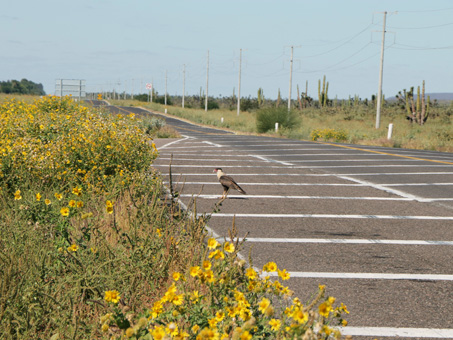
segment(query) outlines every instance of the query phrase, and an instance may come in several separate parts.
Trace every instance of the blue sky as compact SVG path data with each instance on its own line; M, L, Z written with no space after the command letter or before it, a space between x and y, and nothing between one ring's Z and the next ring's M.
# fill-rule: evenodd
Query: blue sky
M47 94L54 94L56 79L85 79L88 92L112 89L144 94L146 82L153 82L155 89L162 94L165 90L165 72L168 76L167 87L169 95L182 94L184 63L186 68L186 94L190 95L205 91L207 50L210 54L209 73L209 94L215 96L228 96L238 89L239 49L243 48L241 96L256 95L258 88L263 88L265 97L276 98L279 88L283 98L287 98L289 90L290 46L294 46L293 81L292 99L296 97L297 84L303 92L308 80L308 94L317 99L318 82L325 74L329 85L329 97L345 98L356 95L367 99L378 92L379 66L383 12L387 11L387 24L383 92L386 97L394 96L400 90L420 85L425 79L427 92L453 92L453 2L446 0L376 0L351 0L285 1L251 0L207 1L169 0L153 1L81 0L75 1L55 0L0 0L1 9L0 16L0 81L25 78L43 84Z

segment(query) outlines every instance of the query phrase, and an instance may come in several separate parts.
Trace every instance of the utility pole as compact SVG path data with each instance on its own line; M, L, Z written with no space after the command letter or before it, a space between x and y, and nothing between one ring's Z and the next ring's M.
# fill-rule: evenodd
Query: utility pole
M184 108L185 91L185 66L186 66L184 63L183 68L183 87L182 102L182 108Z
M205 108L206 113L208 110L208 89L209 71L209 49L207 52L207 63L206 80L206 91Z
M241 73L242 55L242 49L240 49L239 64L239 74L238 87L238 91L237 108L237 116L241 115L240 114L240 101L241 97L240 93L241 87Z
M290 111L291 107L291 102L292 84L292 80L293 62L293 54L294 46L291 46L291 50L290 65L290 71L289 84L289 88L288 105L288 111Z
M165 95L164 104L166 108L167 105L167 71L166 69L165 76Z
M380 129L380 120L381 106L382 92L383 72L384 50L385 42L386 22L386 18L387 12L384 12L383 21L382 41L381 46L380 68L379 81L378 95L377 102L376 125L376 129Z

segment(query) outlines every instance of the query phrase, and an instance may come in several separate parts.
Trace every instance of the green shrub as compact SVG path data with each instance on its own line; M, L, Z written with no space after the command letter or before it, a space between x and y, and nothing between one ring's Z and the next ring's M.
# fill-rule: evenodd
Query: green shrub
M264 108L257 111L256 120L256 125L258 133L263 133L275 128L275 123L279 123L279 127L291 129L300 126L300 120L299 116L297 112L293 110L288 111L284 106L279 108Z

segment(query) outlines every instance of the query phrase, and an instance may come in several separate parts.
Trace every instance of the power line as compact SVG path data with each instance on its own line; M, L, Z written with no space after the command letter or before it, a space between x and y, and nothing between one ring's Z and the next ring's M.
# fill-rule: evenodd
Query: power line
M453 22L448 23L439 25L430 26L418 27L399 27L389 26L389 28L396 29L407 30L411 30L428 29L442 27L453 25Z
M397 44L397 43L393 45L400 46L404 46L402 47L391 47L395 49L408 50L436 50L449 49L453 49L453 45L441 47L426 47L414 46L402 44Z
M373 24L369 24L368 26L359 32L349 39L343 43L331 49L324 52L312 55L306 56L302 56L305 58L315 57L330 53L331 52L341 47L342 47L370 28Z

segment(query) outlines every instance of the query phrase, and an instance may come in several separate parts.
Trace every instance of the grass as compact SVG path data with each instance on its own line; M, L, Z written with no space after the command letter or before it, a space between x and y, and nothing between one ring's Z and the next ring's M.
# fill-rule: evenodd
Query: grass
M272 262L257 270L236 256L241 247L233 225L229 238L223 244L207 235L205 226L209 215L196 218L179 207L170 188L170 195L162 184L162 180L151 166L158 153L145 123L133 115L113 115L77 104L69 98L45 97L36 101L28 102L7 98L0 105L0 338L5 339L239 339L339 338L341 333L332 326L348 323L342 317L349 311L326 294L323 285L303 305L283 283L289 278L289 273ZM279 274L277 279L271 281L267 273Z
M347 138L340 140L347 143L362 145L371 145L400 148L431 150L447 152L453 152L453 134L452 130L453 124L453 107L443 104L431 105L429 118L423 126L412 124L406 119L405 111L394 104L385 104L381 113L380 129L376 129L375 107L362 104L357 106L343 107L329 107L321 109L314 107L310 107L298 112L301 123L297 127L280 129L278 133L269 130L267 134L279 137L306 140L312 140L313 136L312 132L330 129L343 133ZM242 133L257 133L257 127L256 112L241 112L238 117L235 111L223 109L206 111L198 109L183 109L179 107L167 106L167 113L200 124L228 129ZM164 112L166 108L161 104L132 101L116 101L116 105L142 106L155 111ZM391 122L393 126L393 135L391 140L387 140L388 127ZM318 140L337 141L335 138L331 139L318 138Z

